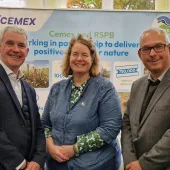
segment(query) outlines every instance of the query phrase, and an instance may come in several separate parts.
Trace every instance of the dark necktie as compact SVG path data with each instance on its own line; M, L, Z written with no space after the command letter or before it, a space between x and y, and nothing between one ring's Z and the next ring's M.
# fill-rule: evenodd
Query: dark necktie
M140 118L140 123L142 119L149 104L152 97L158 86L160 82L160 80L158 80L154 81L154 82L149 79L148 82L149 83L147 93L146 93L144 101L142 107Z

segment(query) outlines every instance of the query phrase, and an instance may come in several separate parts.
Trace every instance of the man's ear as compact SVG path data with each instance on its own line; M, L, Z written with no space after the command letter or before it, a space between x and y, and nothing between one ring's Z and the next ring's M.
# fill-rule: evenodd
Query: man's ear
M169 56L170 54L170 44L167 45L169 52Z
M27 57L29 52L29 48L27 48L27 56L25 57Z
M138 55L141 60L141 54L139 49L138 51Z

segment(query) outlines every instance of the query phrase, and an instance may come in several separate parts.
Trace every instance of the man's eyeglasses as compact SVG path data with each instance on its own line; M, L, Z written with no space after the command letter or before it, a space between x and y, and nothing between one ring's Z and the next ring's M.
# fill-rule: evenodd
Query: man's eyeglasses
M142 54L149 54L153 48L155 52L160 52L164 51L166 46L170 44L169 43L167 44L158 44L152 47L143 47L139 49L139 52Z

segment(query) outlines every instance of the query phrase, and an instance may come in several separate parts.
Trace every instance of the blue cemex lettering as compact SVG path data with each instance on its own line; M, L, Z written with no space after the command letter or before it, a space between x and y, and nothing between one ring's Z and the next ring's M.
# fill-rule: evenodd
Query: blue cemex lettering
M35 25L35 22L36 18L25 18L11 17L5 17L0 15L0 24L4 24L15 25Z

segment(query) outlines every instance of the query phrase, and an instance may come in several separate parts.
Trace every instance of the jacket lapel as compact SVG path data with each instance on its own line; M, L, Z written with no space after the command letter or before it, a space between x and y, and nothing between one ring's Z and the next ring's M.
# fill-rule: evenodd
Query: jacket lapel
M10 95L16 107L24 122L25 124L25 121L21 110L21 106L14 91L10 81L7 74L6 73L2 66L0 64L0 76Z
M170 69L169 69L158 86L153 96L152 97L152 98L145 112L144 116L142 120L139 128L141 127L146 120L149 115L157 102L161 97L166 90L170 85Z
M140 121L140 116L142 108L143 101L144 101L148 86L148 78L146 77L145 76L144 80L142 80L140 84L137 85L140 86L140 89L137 89L136 93L138 94L136 98L135 99L135 103L134 101L133 107L135 108L134 113L135 113L134 116L135 118L136 116L135 120L137 124L137 127L139 127Z

